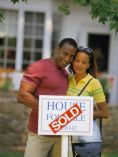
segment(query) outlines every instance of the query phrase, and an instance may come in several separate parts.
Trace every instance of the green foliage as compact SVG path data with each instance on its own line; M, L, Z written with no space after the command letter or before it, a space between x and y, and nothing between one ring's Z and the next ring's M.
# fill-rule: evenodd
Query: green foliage
M69 4L74 3L72 4L83 6L85 7L88 6L90 7L90 14L93 19L98 19L99 23L105 24L107 22L109 23L109 27L112 31L112 29L116 31L117 33L118 31L118 0L64 0L64 2L62 2L62 3L58 8L60 11L66 15L69 15L70 13L70 9ZM21 1L26 2L29 0L12 0L10 1L14 4L19 2ZM0 23L3 19L3 16L1 12L0 13Z
M103 0L91 0L90 4L91 8L90 14L92 15L92 18L98 18L99 22L100 23L105 24L107 21L109 24L110 29L114 29L117 33L118 31L118 0L107 0L109 1Z
M2 10L0 10L0 22L3 22L4 18L4 16ZM10 1L14 4L20 2L20 1L27 2L29 0L12 0Z
M0 22L4 21L2 20L4 19L2 10L0 10Z
M118 0L71 0L71 2L77 5L77 4L81 6L86 6L84 7L89 6L90 8L90 13L92 17L92 19L98 19L99 23L105 24L107 22L109 23L109 27L112 31L112 29L116 31L117 33L118 31ZM61 6L61 10L59 6L59 10L65 14L66 12L70 13L70 10L68 1L67 0L65 5L67 6L63 8L63 4L62 2Z
M77 4L77 3L81 5L82 6L86 6L90 4L90 0L71 0L72 2Z
M20 1L20 0L12 0L10 1L14 4L20 2ZM27 2L27 0L21 0L22 1L25 2Z
M61 5L57 8L63 13L66 15L69 15L70 14L70 10L68 5L64 4Z
M89 5L90 1L91 0L65 0L64 3L61 4L58 8L60 11L66 15L69 15L70 13L70 9L69 4L73 3L76 5L79 4L82 6L86 6ZM70 3L70 2L71 2L72 3Z

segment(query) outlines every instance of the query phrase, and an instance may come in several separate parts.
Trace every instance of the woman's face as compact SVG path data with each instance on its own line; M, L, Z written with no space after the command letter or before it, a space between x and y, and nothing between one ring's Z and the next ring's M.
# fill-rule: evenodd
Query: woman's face
M87 55L87 54L83 52L78 52L80 53L77 53L76 57L73 62L73 68L76 74L79 75L77 74L82 75L86 74L86 72L90 65L89 60L89 55Z

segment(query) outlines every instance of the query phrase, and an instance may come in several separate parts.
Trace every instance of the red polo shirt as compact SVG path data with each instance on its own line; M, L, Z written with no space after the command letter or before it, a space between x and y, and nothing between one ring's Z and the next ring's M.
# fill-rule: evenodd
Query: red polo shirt
M22 81L24 81L30 84L36 88L34 95L38 100L39 95L66 95L66 93L68 86L68 75L65 69L60 69L55 63L52 59L43 59L38 61L33 63L34 64L29 65L24 74ZM37 133L38 127L38 109L32 109L31 113L28 127L29 131L36 133Z

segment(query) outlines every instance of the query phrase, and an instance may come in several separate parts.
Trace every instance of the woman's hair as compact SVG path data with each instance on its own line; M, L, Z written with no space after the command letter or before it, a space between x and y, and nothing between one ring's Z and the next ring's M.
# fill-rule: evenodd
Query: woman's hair
M84 53L88 55L89 57L89 61L90 65L86 72L91 74L92 76L96 78L97 68L97 66L94 54L91 48L85 48L81 46L81 49L79 46L78 50L75 55L73 59L73 60L74 61L78 53ZM71 74L75 74L75 72L73 68L73 63L74 62L72 62L68 68L68 69Z

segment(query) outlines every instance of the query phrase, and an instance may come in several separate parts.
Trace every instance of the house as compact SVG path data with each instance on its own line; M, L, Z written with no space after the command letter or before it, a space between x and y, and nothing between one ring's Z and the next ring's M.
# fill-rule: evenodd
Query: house
M101 57L97 59L101 69L99 70L106 74L105 76L112 77L112 81L114 79L113 87L109 92L110 96L109 101L110 104L115 105L118 103L118 95L117 97L118 89L118 69L117 71L118 63L118 52L117 54L118 48L118 35L116 35L114 31L109 30L108 24L105 25L99 24L97 20L92 20L89 14L89 8L81 7L78 5L70 5L71 10L71 14L68 16L63 15L58 9L60 2L59 0L28 0L28 3L22 2L18 3L14 5L9 0L3 0L5 1L0 0L0 8L4 14L4 21L0 25L0 67L3 69L11 69L14 71L14 75L17 81L16 84L14 80L14 88L18 90L18 78L21 78L19 74L23 72L27 65L35 61L42 58L48 58L53 54L55 46L60 39L67 37L75 38L79 45L88 46L92 47L95 51L95 53L101 54Z

